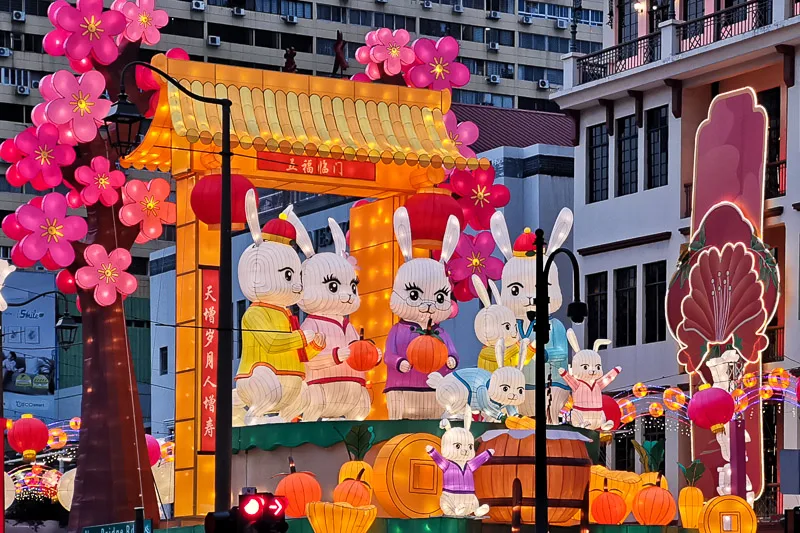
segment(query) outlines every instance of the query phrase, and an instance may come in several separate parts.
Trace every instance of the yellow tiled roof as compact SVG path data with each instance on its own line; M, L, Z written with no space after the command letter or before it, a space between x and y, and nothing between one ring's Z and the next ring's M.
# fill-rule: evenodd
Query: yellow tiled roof
M232 146L245 150L277 152L365 161L453 168L488 168L489 160L462 157L448 135L442 118L450 106L450 93L382 85L201 63L170 60L157 55L153 63L178 79L183 86L198 94L229 99L233 102L231 117ZM221 145L221 107L194 101L171 85L166 85L148 135L139 147L124 160L125 167L169 169L169 156L164 151L168 138L180 137L178 145ZM173 135L166 135L171 128Z

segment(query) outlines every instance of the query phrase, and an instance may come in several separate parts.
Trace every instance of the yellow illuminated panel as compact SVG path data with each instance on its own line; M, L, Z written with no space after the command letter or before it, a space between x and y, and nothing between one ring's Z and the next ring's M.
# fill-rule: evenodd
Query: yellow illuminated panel
M194 440L194 431L195 425L193 420L187 421L177 421L175 425L176 444L175 451L175 467L176 471L183 469L195 467L194 456L195 449ZM181 491L176 490L176 493Z
M184 371L193 369L195 365L195 357L196 335L195 329L192 324L180 324L176 329L175 333L176 339L176 346L175 355L176 353L175 370L177 374Z
M195 303L196 293L197 273L178 275L176 281L176 295L177 299L176 316L176 322L181 323L194 320L196 315ZM180 246L180 242L176 245Z
M175 420L180 420L191 419L195 417L195 391L194 382L196 377L194 369L186 372L182 372L176 375L176 392L175 415Z
M194 469L175 471L175 491L174 512L176 516L190 516L194 514Z

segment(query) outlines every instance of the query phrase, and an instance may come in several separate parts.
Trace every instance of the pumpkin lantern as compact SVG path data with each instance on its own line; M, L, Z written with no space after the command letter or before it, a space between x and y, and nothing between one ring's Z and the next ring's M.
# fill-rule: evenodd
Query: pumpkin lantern
M192 190L190 198L191 207L198 219L206 224L212 229L218 229L220 225L221 213L222 176L218 174L206 176L198 181ZM234 173L231 177L231 229L236 230L244 229L246 221L244 205L247 191L256 187L245 177Z
M380 353L373 340L364 340L364 329L360 328L360 339L349 344L350 354L346 362L353 370L364 372L371 370L380 362Z
M428 327L408 345L406 357L411 365L418 371L425 374L431 373L439 370L446 364L448 357L448 349L444 342L436 335L432 331L432 323L429 321Z
M637 495L634 500L633 512L634 516L639 524L647 526L666 526L673 520L676 510L675 500L670 492L659 485L662 477L659 472L656 485L645 486Z
M724 426L730 421L734 414L735 408L735 403L733 398L726 390L703 383L692 397L688 407L688 414L693 423L702 428L710 430L716 434L724 430Z
M646 441L641 444L634 440L632 443L638 455L643 468L643 472L641 476L642 486L654 485L662 488L668 491L668 485L667 478L660 474L659 469L665 455L665 448L663 440L655 441Z
M306 504L313 502L317 502L321 500L322 492L321 487L313 473L307 472L298 472L293 458L289 456L290 473L279 474L273 477L284 476L278 484L275 490L275 496L280 496L286 498L288 502L286 509L286 515L295 518L306 516Z
M367 486L371 499L372 489L373 469L371 465L364 461L364 457L371 448L375 438L374 432L371 426L363 425L357 425L352 427L348 433L343 437L343 442L348 453L349 461L343 464L339 471L338 482L340 484L349 479L359 479Z
M335 488L333 494L334 503L347 503L355 507L359 507L369 505L371 498L371 487L361 479L366 469L362 469L357 475L356 479L347 479L338 484Z
M701 490L695 485L705 471L705 467L700 460L695 460L687 467L679 464L682 473L688 485L679 491L678 506L682 524L684 528L691 529L697 529L704 504L704 496Z
M597 524L608 525L615 525L621 523L628 514L627 505L624 499L619 493L610 491L608 485L608 479L605 477L602 492L592 501L590 506L591 516Z
M45 423L29 414L24 414L20 419L14 422L11 428L8 432L8 441L11 448L21 454L25 462L32 462L36 457L37 452L42 451L48 444L49 436L49 432Z

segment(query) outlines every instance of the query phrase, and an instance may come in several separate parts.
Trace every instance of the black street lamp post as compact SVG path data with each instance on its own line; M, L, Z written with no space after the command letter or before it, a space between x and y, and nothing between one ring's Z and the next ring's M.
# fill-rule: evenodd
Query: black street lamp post
M22 307L31 303L43 297L52 295L63 300L64 306L64 311L59 318L55 325L59 346L63 349L67 349L75 343L78 327L77 323L68 311L68 302L64 294L58 291L49 291L37 295L27 300L20 302L7 302L8 307ZM0 320L2 315L0 313Z
M563 253L571 260L573 272L573 301L567 306L567 315L574 323L582 323L587 314L587 305L580 301L580 277L578 263L574 254L569 249L561 248L548 252L546 262L544 252L546 243L543 229L537 229L535 243L536 257L535 326L534 324L536 353L535 362L535 420L536 424L535 441L535 493L536 497L535 512L536 533L548 533L548 502L547 493L548 487L547 458L546 454L547 440L546 435L547 415L546 396L545 347L548 343L550 334L549 311L549 286L548 277L555 257Z
M217 364L217 395L216 412L217 418L215 442L215 511L220 512L229 510L231 502L232 404L232 367L233 339L231 221L231 111L232 103L229 99L208 97L191 92L162 70L146 62L136 61L126 64L121 73L118 101L113 104L105 121L108 131L109 141L117 150L120 156L128 155L136 145L141 122L145 119L128 99L124 83L126 72L132 67L141 66L155 72L181 92L193 100L204 103L221 106L222 143L220 155L222 160L221 177L222 183L220 221L219 311L218 316L219 354Z

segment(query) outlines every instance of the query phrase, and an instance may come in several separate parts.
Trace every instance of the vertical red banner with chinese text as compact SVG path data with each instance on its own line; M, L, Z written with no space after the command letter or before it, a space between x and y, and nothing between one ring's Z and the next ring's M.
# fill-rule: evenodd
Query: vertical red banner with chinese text
M215 453L216 424L217 382L217 367L219 340L218 335L219 291L219 270L209 268L201 268L202 340L202 356L200 398L201 441L199 451Z

